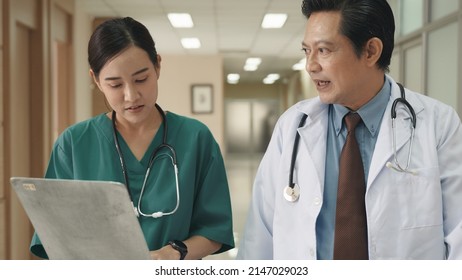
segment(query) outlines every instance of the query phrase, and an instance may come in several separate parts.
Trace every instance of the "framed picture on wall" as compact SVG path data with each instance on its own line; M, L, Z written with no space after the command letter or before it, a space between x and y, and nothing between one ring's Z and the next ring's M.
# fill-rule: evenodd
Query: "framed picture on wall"
M192 114L209 114L213 112L213 86L210 84L197 84L191 86L192 101L191 104Z

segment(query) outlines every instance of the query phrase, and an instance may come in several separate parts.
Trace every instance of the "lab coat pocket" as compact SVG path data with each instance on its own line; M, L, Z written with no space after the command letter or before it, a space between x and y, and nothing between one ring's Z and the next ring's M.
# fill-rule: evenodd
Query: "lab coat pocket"
M416 174L397 172L392 172L391 179L392 185L390 186L394 193L393 197L397 200L397 210L399 215L400 225L402 229L413 229L418 228L422 229L428 227L438 226L442 224L442 194L439 176L439 170L436 166L429 168L423 168L415 170Z

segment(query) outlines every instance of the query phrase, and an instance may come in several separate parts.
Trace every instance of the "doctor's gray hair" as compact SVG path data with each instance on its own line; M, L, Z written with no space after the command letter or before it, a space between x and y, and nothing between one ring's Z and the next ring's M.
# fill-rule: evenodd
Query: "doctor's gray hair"
M146 51L154 66L158 66L157 52L155 47L155 43L147 28L144 25L130 17L123 18L116 18L105 21L96 28L91 37L88 44L88 61L90 66L96 77L99 77L99 73L106 63L121 52L131 46L136 46Z
M303 0L302 7L302 12L308 19L313 13L320 12L325 12L329 11L340 12L341 16L340 28L339 32L347 37L352 43L358 57L360 57L367 42L372 38L377 37L382 41L383 47L382 53L377 63L379 68L388 73L389 67L394 46L394 40L395 24L392 10L386 0Z

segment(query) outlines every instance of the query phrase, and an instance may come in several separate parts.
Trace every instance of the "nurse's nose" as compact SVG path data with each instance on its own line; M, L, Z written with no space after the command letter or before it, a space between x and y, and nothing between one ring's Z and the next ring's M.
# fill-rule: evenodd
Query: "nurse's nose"
M140 95L136 88L133 84L129 83L127 83L124 90L124 95L125 101L134 101L138 99Z

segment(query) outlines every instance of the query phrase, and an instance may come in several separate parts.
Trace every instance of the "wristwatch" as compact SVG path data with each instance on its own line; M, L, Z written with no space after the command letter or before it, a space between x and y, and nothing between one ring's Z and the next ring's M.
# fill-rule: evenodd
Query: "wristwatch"
M172 240L174 241L170 241L167 243L173 247L173 248L179 252L180 252L180 260L184 260L188 252L187 246L181 241L177 240Z

